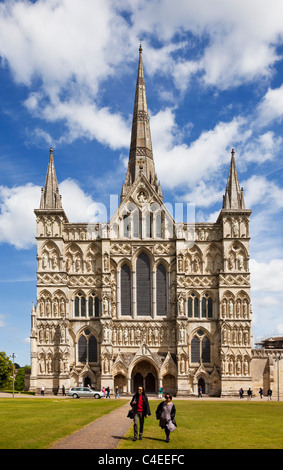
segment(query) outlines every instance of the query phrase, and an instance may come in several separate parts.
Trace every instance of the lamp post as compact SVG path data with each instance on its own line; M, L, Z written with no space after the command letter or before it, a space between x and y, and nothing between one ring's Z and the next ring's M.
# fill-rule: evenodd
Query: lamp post
M14 353L9 357L12 357L13 361L13 399L14 397L14 384L15 380L14 367L14 360L16 356Z

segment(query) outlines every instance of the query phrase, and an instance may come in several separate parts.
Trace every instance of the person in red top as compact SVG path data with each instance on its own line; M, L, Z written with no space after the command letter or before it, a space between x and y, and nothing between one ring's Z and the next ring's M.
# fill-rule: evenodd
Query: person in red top
M142 439L144 424L144 418L146 418L151 414L147 396L145 394L143 387L139 386L136 394L132 398L130 405L131 405L135 414L134 417L134 441L136 441L138 437L138 423L140 428L139 431L139 440L143 440Z

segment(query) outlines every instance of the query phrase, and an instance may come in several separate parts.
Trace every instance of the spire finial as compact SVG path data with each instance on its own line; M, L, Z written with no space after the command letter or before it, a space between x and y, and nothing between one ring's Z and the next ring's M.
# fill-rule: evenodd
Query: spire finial
M140 52L141 53L143 49L142 48L142 39L140 39L139 53Z

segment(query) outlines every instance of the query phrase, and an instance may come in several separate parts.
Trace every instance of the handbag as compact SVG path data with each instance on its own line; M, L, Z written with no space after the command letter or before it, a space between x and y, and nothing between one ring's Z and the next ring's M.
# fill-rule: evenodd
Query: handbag
M176 428L176 427L173 423L171 419L170 421L167 425L168 430L171 432L173 432Z
M128 412L127 417L131 419L134 419L135 413L133 409L130 409Z

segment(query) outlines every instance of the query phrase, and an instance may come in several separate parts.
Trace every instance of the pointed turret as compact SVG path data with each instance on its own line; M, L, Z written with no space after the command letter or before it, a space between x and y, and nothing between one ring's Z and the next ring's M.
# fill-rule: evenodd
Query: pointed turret
M223 208L228 210L233 209L237 210L241 209L245 209L245 205L243 193L243 187L241 190L240 186L237 173L235 159L235 152L232 148L231 157L231 161L228 179L225 194L223 198Z
M140 44L139 51L139 59L135 97L132 126L130 150L128 168L126 179L126 188L132 185L140 174L144 174L147 179L156 191L158 190L157 176L155 170L152 149L152 145L150 129L147 102L144 76L142 54L142 47ZM123 194L125 194L125 188L123 188Z
M50 156L45 183L45 186L42 190L41 200L40 205L40 209L62 209L61 197L59 193L59 189L56 175L54 162L53 155L53 150L51 147L50 152Z

